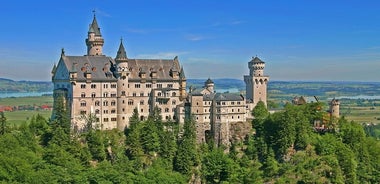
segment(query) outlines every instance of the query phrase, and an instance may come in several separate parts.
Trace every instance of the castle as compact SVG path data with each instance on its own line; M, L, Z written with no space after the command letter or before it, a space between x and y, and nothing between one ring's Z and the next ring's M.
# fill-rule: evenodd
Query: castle
M164 121L174 120L181 124L191 115L196 119L197 137L198 142L204 142L210 137L218 144L229 145L232 139L240 139L249 132L251 126L248 120L252 119L251 112L257 102L262 101L266 104L267 96L267 83L270 77L264 75L265 63L257 57L253 57L248 66L250 73L243 78L246 84L246 96L228 93L215 93L212 79L207 80L203 88L186 90L186 79L184 70L179 61L178 57L171 59L136 59L128 58L122 39L115 58L107 56L102 53L104 42L95 14L89 28L86 41L87 49L87 54L83 56L67 56L63 49L58 64L52 68L52 81L54 85L54 104L58 103L59 98L63 98L69 110L69 114L73 131L83 131L87 123L82 117L89 114L93 114L100 129L104 130L117 128L121 130L129 126L129 119L133 114L133 110L137 108L140 120L146 120L156 106L159 109Z

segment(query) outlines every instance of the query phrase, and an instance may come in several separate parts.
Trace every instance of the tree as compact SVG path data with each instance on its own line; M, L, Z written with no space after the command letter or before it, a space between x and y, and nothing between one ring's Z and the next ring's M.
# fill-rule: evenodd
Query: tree
M174 161L174 170L186 175L190 175L193 167L197 165L198 165L198 158L196 144L195 125L195 121L190 119L186 119L184 125L184 132L182 137L178 142L178 147Z
M0 114L0 134L3 135L4 135L4 134L6 131L6 117L4 116L4 112L1 111Z

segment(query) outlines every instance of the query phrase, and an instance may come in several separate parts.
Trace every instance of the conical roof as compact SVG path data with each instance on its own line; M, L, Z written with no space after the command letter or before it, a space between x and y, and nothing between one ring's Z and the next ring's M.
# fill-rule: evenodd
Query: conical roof
M123 45L122 38L120 44L118 51L117 52L116 59L127 59L127 55L125 49Z
M89 29L89 32L93 32L96 34L94 35L101 36L100 29L97 22L95 14L94 17Z
M206 84L214 84L214 82L209 78L208 78L205 83Z
M186 78L185 75L182 65L181 68L180 75L179 75L181 79L185 79Z

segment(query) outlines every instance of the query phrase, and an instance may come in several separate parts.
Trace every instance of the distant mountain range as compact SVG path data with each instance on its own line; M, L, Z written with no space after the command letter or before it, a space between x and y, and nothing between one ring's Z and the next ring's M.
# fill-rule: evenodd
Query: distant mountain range
M0 78L0 93L4 93L23 92L42 92L53 91L53 86L52 82L42 81L15 81L10 79Z
M285 98L287 99L292 96L316 96L324 98L332 98L340 96L356 96L361 95L376 96L380 96L380 82L347 82L325 81L270 81L268 85L268 95L273 98ZM27 92L49 92L53 91L53 84L49 81L16 81L4 78L0 78L0 93ZM219 92L224 92L231 91L239 93L245 91L245 85L244 81L239 79L222 78L220 79L213 79L215 86L215 90ZM187 79L187 89L191 86L194 88L202 88L206 79Z

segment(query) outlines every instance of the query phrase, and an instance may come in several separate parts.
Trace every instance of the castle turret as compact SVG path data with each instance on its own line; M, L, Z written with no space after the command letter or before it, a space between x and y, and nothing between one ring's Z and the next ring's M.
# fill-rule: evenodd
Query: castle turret
M115 59L117 67L117 74L118 78L117 85L117 99L118 97L117 104L118 111L117 118L117 128L120 130L124 130L125 126L128 126L129 119L126 115L127 109L127 103L128 99L127 95L128 85L128 78L129 74L128 65L128 60L127 56L122 40L121 40L119 48Z
M330 106L330 112L332 117L339 118L340 114L339 110L340 108L340 101L334 98L329 104Z
M92 22L89 27L88 36L88 38L84 41L86 41L87 49L87 55L89 56L93 56L102 55L102 49L104 44L104 40L100 32L100 27L99 29L98 25L95 14Z
M180 80L180 99L181 101L185 99L186 97L186 79L185 74L182 66L181 69L179 76Z
M205 88L212 93L214 92L214 83L209 77L208 80L205 81L205 83L204 88Z
M249 75L244 75L244 80L246 84L246 99L253 102L253 108L259 101L263 101L266 105L267 103L267 84L269 80L269 76L264 76L264 74L265 62L264 62L256 56L257 57L252 57L252 61L248 62L248 67L250 71Z

